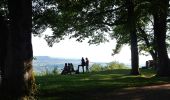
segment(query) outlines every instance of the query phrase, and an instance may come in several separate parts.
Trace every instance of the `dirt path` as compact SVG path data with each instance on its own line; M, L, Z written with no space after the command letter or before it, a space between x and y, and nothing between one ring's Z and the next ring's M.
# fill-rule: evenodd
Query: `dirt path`
M111 88L103 89L98 89L92 90L90 89L86 91L82 91L76 92L72 91L64 92L57 92L56 94L55 90L48 93L43 94L44 97L40 97L44 100L170 100L170 82L169 84L155 85L150 86L136 87L125 88L120 90L116 89L109 89ZM47 99L48 97L52 99ZM43 98L46 97L45 99Z
M105 92L103 96L102 95L99 97L98 98L100 98L100 100L102 100L102 99L105 100L170 100L170 84L165 84L161 85L156 85L150 86L138 87L128 88L121 90L116 91L105 94ZM96 99L97 100L97 98Z

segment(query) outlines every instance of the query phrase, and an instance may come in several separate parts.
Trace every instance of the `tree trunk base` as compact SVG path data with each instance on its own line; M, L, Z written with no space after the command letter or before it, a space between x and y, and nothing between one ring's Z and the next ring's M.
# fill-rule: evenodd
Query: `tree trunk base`
M167 60L163 60L162 63L159 64L157 68L157 72L156 76L163 77L170 77L170 60L166 61ZM167 59L169 59L168 57ZM166 62L163 62L164 61Z
M162 72L164 73L158 72L156 75L156 76L161 77L170 77L170 71L166 71L168 72Z
M132 71L131 70L130 75L140 75L142 74L138 71L139 72L134 71L136 72Z

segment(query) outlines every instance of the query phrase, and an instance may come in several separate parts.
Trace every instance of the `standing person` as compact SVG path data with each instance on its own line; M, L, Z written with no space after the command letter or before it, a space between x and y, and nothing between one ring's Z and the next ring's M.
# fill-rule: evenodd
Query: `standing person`
M82 66L83 74L84 72L84 66L86 65L85 62L84 58L82 57L81 61L81 65L78 65L78 73L79 71L79 67Z
M86 72L89 72L89 60L86 56L86 60L85 64L86 68Z

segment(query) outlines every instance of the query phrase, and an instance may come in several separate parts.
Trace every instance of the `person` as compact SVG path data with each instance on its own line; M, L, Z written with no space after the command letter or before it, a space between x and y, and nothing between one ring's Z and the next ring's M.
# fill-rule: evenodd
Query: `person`
M72 63L70 63L70 68L71 72L75 72L74 67Z
M86 68L86 72L89 72L89 60L86 56L86 60L85 64Z
M69 62L68 65L67 73L71 74L71 66Z
M63 70L61 73L63 75L67 74L68 72L68 66L66 62Z
M68 63L68 73L72 74L70 73L75 72L74 67L72 63Z
M81 65L78 65L78 73L79 71L79 67L82 66L83 74L84 72L85 61L83 57L82 57L81 61Z

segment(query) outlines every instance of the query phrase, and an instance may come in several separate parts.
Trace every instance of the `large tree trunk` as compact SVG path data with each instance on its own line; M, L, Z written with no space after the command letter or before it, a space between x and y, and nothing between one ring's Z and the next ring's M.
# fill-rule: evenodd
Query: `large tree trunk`
M21 97L23 97L31 95L32 89L33 80L32 65L32 55L33 57L31 38L32 18L32 4L31 0L8 0L8 5L10 20L10 31L8 45L8 49L7 60L6 64L7 66L5 70L6 82L6 89L5 93L7 98L5 99L16 100L21 99ZM10 98L9 96L10 94Z
M22 6L21 0L8 0L8 5L10 20L10 31L8 47L7 63L7 67L5 71L6 81L6 89L5 96L9 95L12 97L6 97L9 99L18 99L23 96L24 96L24 61L24 37L22 31L22 9L21 4Z
M32 98L33 95L34 97L35 91L35 81L33 73L33 67L32 63L33 57L32 44L32 40L30 39L32 39L31 35L32 31L32 4L31 0L25 0L25 2L23 2L23 6L22 6L24 10L23 15L24 15L23 18L23 31L25 39L25 46L24 50L25 48L24 52L25 50L24 54L25 52L24 59L24 63L25 71L24 69L25 73L24 78L26 85L26 95Z
M136 24L134 12L134 0L127 0L127 4L128 16L128 20L127 20L129 27L130 36L131 40L131 67L132 65L131 74L133 75L137 75L141 74L139 72L139 63L138 52L137 39L136 28Z
M3 90L4 84L4 79L5 75L4 77L5 71L5 63L7 47L8 34L9 32L8 33L8 28L7 21L4 19L6 18L0 15L0 23L1 21L0 26L1 33L0 42L0 98L2 96L3 92L4 88Z
M165 43L166 39L166 30L167 32L166 28L168 27L166 27L167 21L166 23L168 13L169 1L170 0L162 0L161 2L157 1L159 5L157 5L157 9L155 13L154 11L153 17L154 15L154 35L156 43L156 49L158 50L156 50L158 54L158 64L157 75L160 76L170 76L170 64L167 51L166 42ZM162 6L159 6L160 5Z

